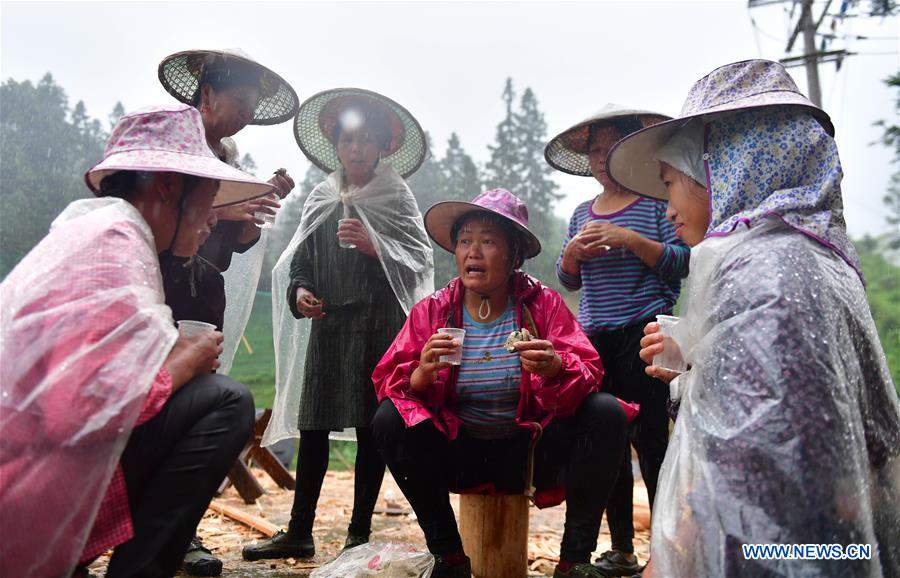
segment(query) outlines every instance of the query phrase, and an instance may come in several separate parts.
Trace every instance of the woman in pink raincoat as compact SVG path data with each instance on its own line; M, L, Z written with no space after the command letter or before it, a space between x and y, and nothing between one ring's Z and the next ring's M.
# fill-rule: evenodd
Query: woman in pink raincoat
M603 371L599 356L558 294L517 269L541 251L539 240L528 229L527 207L516 197L502 188L483 193L470 203L441 202L426 213L425 224L431 239L456 256L459 277L415 306L403 328L374 371L373 380L381 403L373 421L376 441L388 466L416 513L431 552L437 556L434 578L471 576L471 567L462 545L448 492L523 493L535 486L534 502L543 508L569 500L560 564L554 576L596 576L588 558L596 546L603 507L613 486L625 446L625 424L635 409L598 390ZM535 441L533 477L525 470L531 442ZM442 328L464 328L462 340L438 331ZM462 360L454 366L443 358L459 354Z
M246 387L225 376L210 373L217 367L222 334L211 331L191 336L178 334L161 288L159 255L171 251L194 254L215 222L212 206L239 202L269 193L273 187L219 161L206 144L200 113L186 105L141 110L121 117L112 133L103 160L84 176L89 187L100 198L76 200L55 220L49 233L0 284L2 363L0 367L0 512L0 575L21 578L61 577L86 574L85 566L102 553L115 547L106 577L174 576L195 528L220 482L247 440L252 427L253 401Z

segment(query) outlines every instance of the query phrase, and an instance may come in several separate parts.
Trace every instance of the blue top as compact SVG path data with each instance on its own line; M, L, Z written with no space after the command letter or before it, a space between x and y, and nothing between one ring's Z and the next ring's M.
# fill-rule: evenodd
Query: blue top
M594 199L578 205L571 219L562 250L589 220L603 219L636 232L649 239L663 244L664 250L655 267L649 267L635 255L625 249L613 248L605 255L580 264L580 275L570 275L561 270L562 253L557 263L557 275L563 286L572 291L582 289L578 319L584 332L591 335L624 327L651 316L671 311L680 293L680 280L688 274L689 249L675 234L673 225L665 216L666 206L664 202L644 197L640 197L623 209L612 214L598 215L591 210Z
M463 328L466 332L462 349L462 359L456 385L457 401L452 409L460 419L465 432L474 437L488 439L510 437L519 431L515 422L520 396L521 372L520 358L517 352L510 353L504 345L511 332L517 330L514 306L509 306L499 318L488 324L476 322L463 306Z

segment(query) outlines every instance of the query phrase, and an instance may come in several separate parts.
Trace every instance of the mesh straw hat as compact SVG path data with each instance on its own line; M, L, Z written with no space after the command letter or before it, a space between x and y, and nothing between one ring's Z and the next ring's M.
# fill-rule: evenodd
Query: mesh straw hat
M428 150L424 132L416 119L403 107L391 99L371 91L355 88L338 88L321 92L309 98L301 105L294 122L294 132L297 143L306 157L319 168L330 173L341 167L335 144L332 140L333 130L345 112L352 110L358 111L365 121L377 117L380 124L386 126L390 133L382 161L389 164L404 178L414 173L425 160Z
M654 158L657 152L675 133L692 119L699 118L705 123L718 117L738 111L778 106L792 106L807 110L823 127L829 135L834 136L834 127L827 113L815 105L800 92L793 80L781 64L772 61L756 59L733 63L715 69L692 86L679 117L641 130L627 136L614 145L609 154L607 164L610 177L619 184L642 195L664 200L668 199L668 193L659 178L660 163Z
M547 145L544 152L545 158L551 166L563 172L578 176L592 176L589 165L588 142L591 126L609 124L617 120L629 117L635 117L644 128L672 118L666 115L650 111L630 108L615 104L608 104L592 115L562 132L552 139Z
M220 184L213 204L217 207L241 202L268 194L274 187L219 160L208 146L201 115L194 107L182 104L171 105L150 107L123 115L114 128L105 149L104 158L85 174L85 183L96 195L101 196L100 183L104 177L121 170L172 172L219 180Z
M216 72L227 75L231 71L248 71L259 76L260 99L250 124L263 125L279 124L290 119L297 111L299 100L295 91L286 81L274 72L258 63L240 50L231 49L227 50L192 50L176 53L166 57L160 64L158 70L158 77L166 91L178 100L187 104L194 104L198 93L201 75Z

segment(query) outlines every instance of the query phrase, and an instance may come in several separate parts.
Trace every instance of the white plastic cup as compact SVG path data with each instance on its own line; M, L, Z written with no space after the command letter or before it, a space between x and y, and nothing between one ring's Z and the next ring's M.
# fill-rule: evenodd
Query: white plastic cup
M261 229L268 229L274 227L275 219L276 215L270 213L265 211L258 211L254 213L254 217L259 220L263 220L263 224L258 224L257 227ZM267 197L271 200L278 201L277 195L270 195Z
M582 229L586 228L589 223L592 222L606 223L610 223L612 222L606 219L593 219L590 221L586 222ZM611 247L607 245L600 245L600 247L605 249L607 252L611 251Z
M439 360L441 362L447 362L457 366L461 365L462 357L462 350L465 334L466 333L464 329L456 328L440 328L437 332L448 335L459 343L459 345L454 354L441 356Z
M181 320L177 322L179 334L186 337L216 330L216 326L212 324L204 322L192 320Z
M660 333L664 335L663 344L663 352L653 357L653 365L672 371L679 372L686 372L687 366L679 346L672 336L676 326L681 321L679 317L664 315L657 315L656 320L660 327Z
M269 229L273 227L275 222L275 215L267 212L258 211L254 213L254 217L259 220L263 220L263 224L257 224L257 227L261 229Z
M339 245L341 248L350 249L355 249L357 245L350 243L345 243L343 240L342 242L339 238ZM348 220L349 219L343 218L338 221L339 226L343 224L344 222Z

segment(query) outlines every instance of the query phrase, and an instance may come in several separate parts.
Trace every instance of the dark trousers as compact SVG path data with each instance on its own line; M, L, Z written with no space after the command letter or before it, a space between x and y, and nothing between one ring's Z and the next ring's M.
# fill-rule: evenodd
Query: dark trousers
M472 489L488 484L501 491L519 492L523 490L529 434L503 440L482 440L469 437L463 432L452 442L428 420L408 429L392 401L383 400L373 420L373 428L378 446L396 481L415 511L431 552L444 555L462 551L462 545L449 497L450 489ZM535 486L546 487L554 481L561 481L565 488L567 504L561 558L573 562L587 562L596 545L604 507L614 484L626 443L626 415L619 403L609 394L593 393L586 398L573 416L552 422L543 433L535 449ZM551 472L560 472L560 477L547 474Z
M622 399L640 404L640 413L629 428L629 440L637 452L641 474L647 487L651 510L654 502L660 469L667 449L669 420L666 407L669 399L668 386L644 373L646 365L639 357L640 343L645 325L654 319L648 319L621 329L602 333L589 337L604 363L605 372L602 390ZM617 481L609 500L607 514L613 549L633 553L633 487L634 483L630 451L626 451L622 461Z
M289 532L296 536L309 536L312 531L318 501L329 461L329 430L301 430L297 469L297 482L289 527ZM371 530L371 520L382 482L385 470L385 465L375 446L370 428L356 428L357 444L357 453L355 467L354 505L348 532L357 535L368 536Z
M217 488L249 438L253 428L254 405L251 394L245 386L224 375L210 374L194 378L174 393L157 415L133 430L121 459L134 529L134 537L115 549L108 568L107 578L134 577L171 577L177 572L194 532Z

